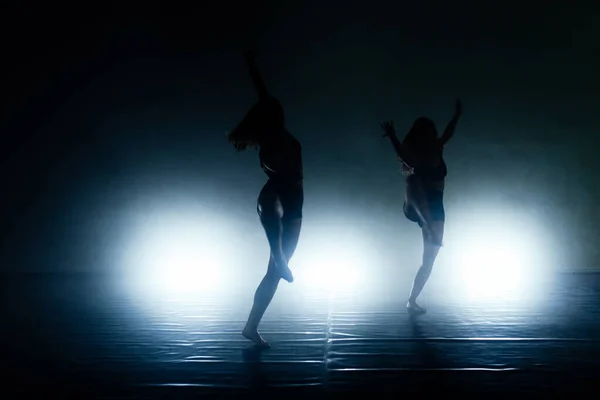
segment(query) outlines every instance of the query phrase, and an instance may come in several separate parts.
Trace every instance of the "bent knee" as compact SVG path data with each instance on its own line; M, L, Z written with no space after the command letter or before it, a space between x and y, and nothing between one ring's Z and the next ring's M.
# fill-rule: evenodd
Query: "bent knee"
M266 275L265 274L265 279L269 282L274 283L278 282L281 278L281 276L276 270L272 269L268 269Z
M265 280L266 279L270 281L276 281L278 282L281 277L280 273L278 272L274 263L272 259L269 262L265 276Z

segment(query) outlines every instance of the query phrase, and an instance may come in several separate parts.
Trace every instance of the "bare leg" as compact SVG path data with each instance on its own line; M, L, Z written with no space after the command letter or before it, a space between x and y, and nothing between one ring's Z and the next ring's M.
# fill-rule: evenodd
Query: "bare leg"
M260 219L266 234L270 246L271 254L271 261L274 265L274 270L280 277L289 282L293 282L293 276L287 264L288 261L283 248L283 241L282 237L283 233L282 218L283 212L281 204L277 194L269 190L263 190L259 197L259 201Z
M406 201L408 205L414 208L425 227L426 226L431 225L432 221L427 198L423 185L420 179L415 176L406 187Z
M423 253L423 259L422 264L418 271L414 280L411 292L407 305L408 311L413 313L422 314L426 312L425 308L420 307L416 302L417 297L419 296L431 274L434 262L439 252L440 247L436 245L427 239L428 233L423 230L423 242L424 246ZM441 238L443 237L444 223L443 221L434 221L431 226L435 235Z
M285 256L289 261L295 252L298 243L302 225L302 218L296 219L283 221L283 227L282 244Z
M434 227L433 229L434 222L431 216L429 204L424 186L419 178L414 177L406 187L406 204L411 207L413 207L421 221L425 240L431 242L439 247L442 241L442 236L436 234Z
M280 277L276 270L272 257L269 262L267 273L257 288L254 298L254 303L246 325L242 332L243 336L262 347L269 347L269 345L258 332L258 326L276 291L279 283ZM301 218L289 221L282 221L282 246L285 253L285 257L289 260L294 254L298 241L302 223Z
M272 257L270 257L267 272L266 274L260 283L255 293L253 306L246 324L241 334L246 338L253 341L257 345L263 347L269 347L269 345L258 332L258 325L271 301L277 289L279 283L280 277L277 273Z

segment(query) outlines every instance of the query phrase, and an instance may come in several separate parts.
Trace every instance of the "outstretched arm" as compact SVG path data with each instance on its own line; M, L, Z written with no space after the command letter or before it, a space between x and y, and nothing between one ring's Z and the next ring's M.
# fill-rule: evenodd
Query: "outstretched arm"
M448 124L443 134L439 140L440 145L444 146L454 135L455 129L459 119L462 114L462 105L460 100L457 100L456 103L454 116Z
M390 140L398 158L402 159L409 166L414 168L414 161L412 156L401 143L398 139L396 135L395 129L392 121L381 123L381 126L385 133L384 133L383 137L388 137Z
M259 71L255 61L256 53L253 49L249 51L244 54L249 71L252 80L260 100L268 98L269 94L266 86Z

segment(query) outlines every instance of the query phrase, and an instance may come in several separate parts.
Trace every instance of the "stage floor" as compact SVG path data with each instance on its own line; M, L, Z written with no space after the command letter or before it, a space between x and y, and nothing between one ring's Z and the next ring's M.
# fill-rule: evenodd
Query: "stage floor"
M362 390L408 392L468 391L481 393L524 392L532 393L581 392L592 393L598 389L600 364L600 275L562 275L541 302L534 304L520 302L488 303L423 300L430 313L415 319L409 318L404 308L404 295L399 295L389 288L382 288L379 296L291 294L290 284L267 314L261 328L273 348L259 353L240 334L252 294L246 292L237 297L161 298L151 300L97 277L14 277L5 280L2 293L4 354L2 358L6 390L44 386L48 389L85 391L85 398L159 398L215 394L219 397L252 393L260 395L321 395Z

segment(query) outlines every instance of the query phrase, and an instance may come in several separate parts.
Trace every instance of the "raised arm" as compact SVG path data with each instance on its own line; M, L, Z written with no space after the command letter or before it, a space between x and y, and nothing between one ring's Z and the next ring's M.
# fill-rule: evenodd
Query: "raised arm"
M411 155L401 143L398 139L396 135L395 129L392 121L388 121L381 124L381 126L384 131L383 137L388 137L390 140L398 158L402 159L409 166L414 168L415 164L414 163L415 161Z
M456 100L455 112L453 117L447 126L443 134L439 139L440 145L444 146L454 135L455 129L459 119L462 114L462 104L460 100Z
M256 53L253 49L244 54L250 75L258 95L259 100L263 100L269 97L269 93L255 62Z

